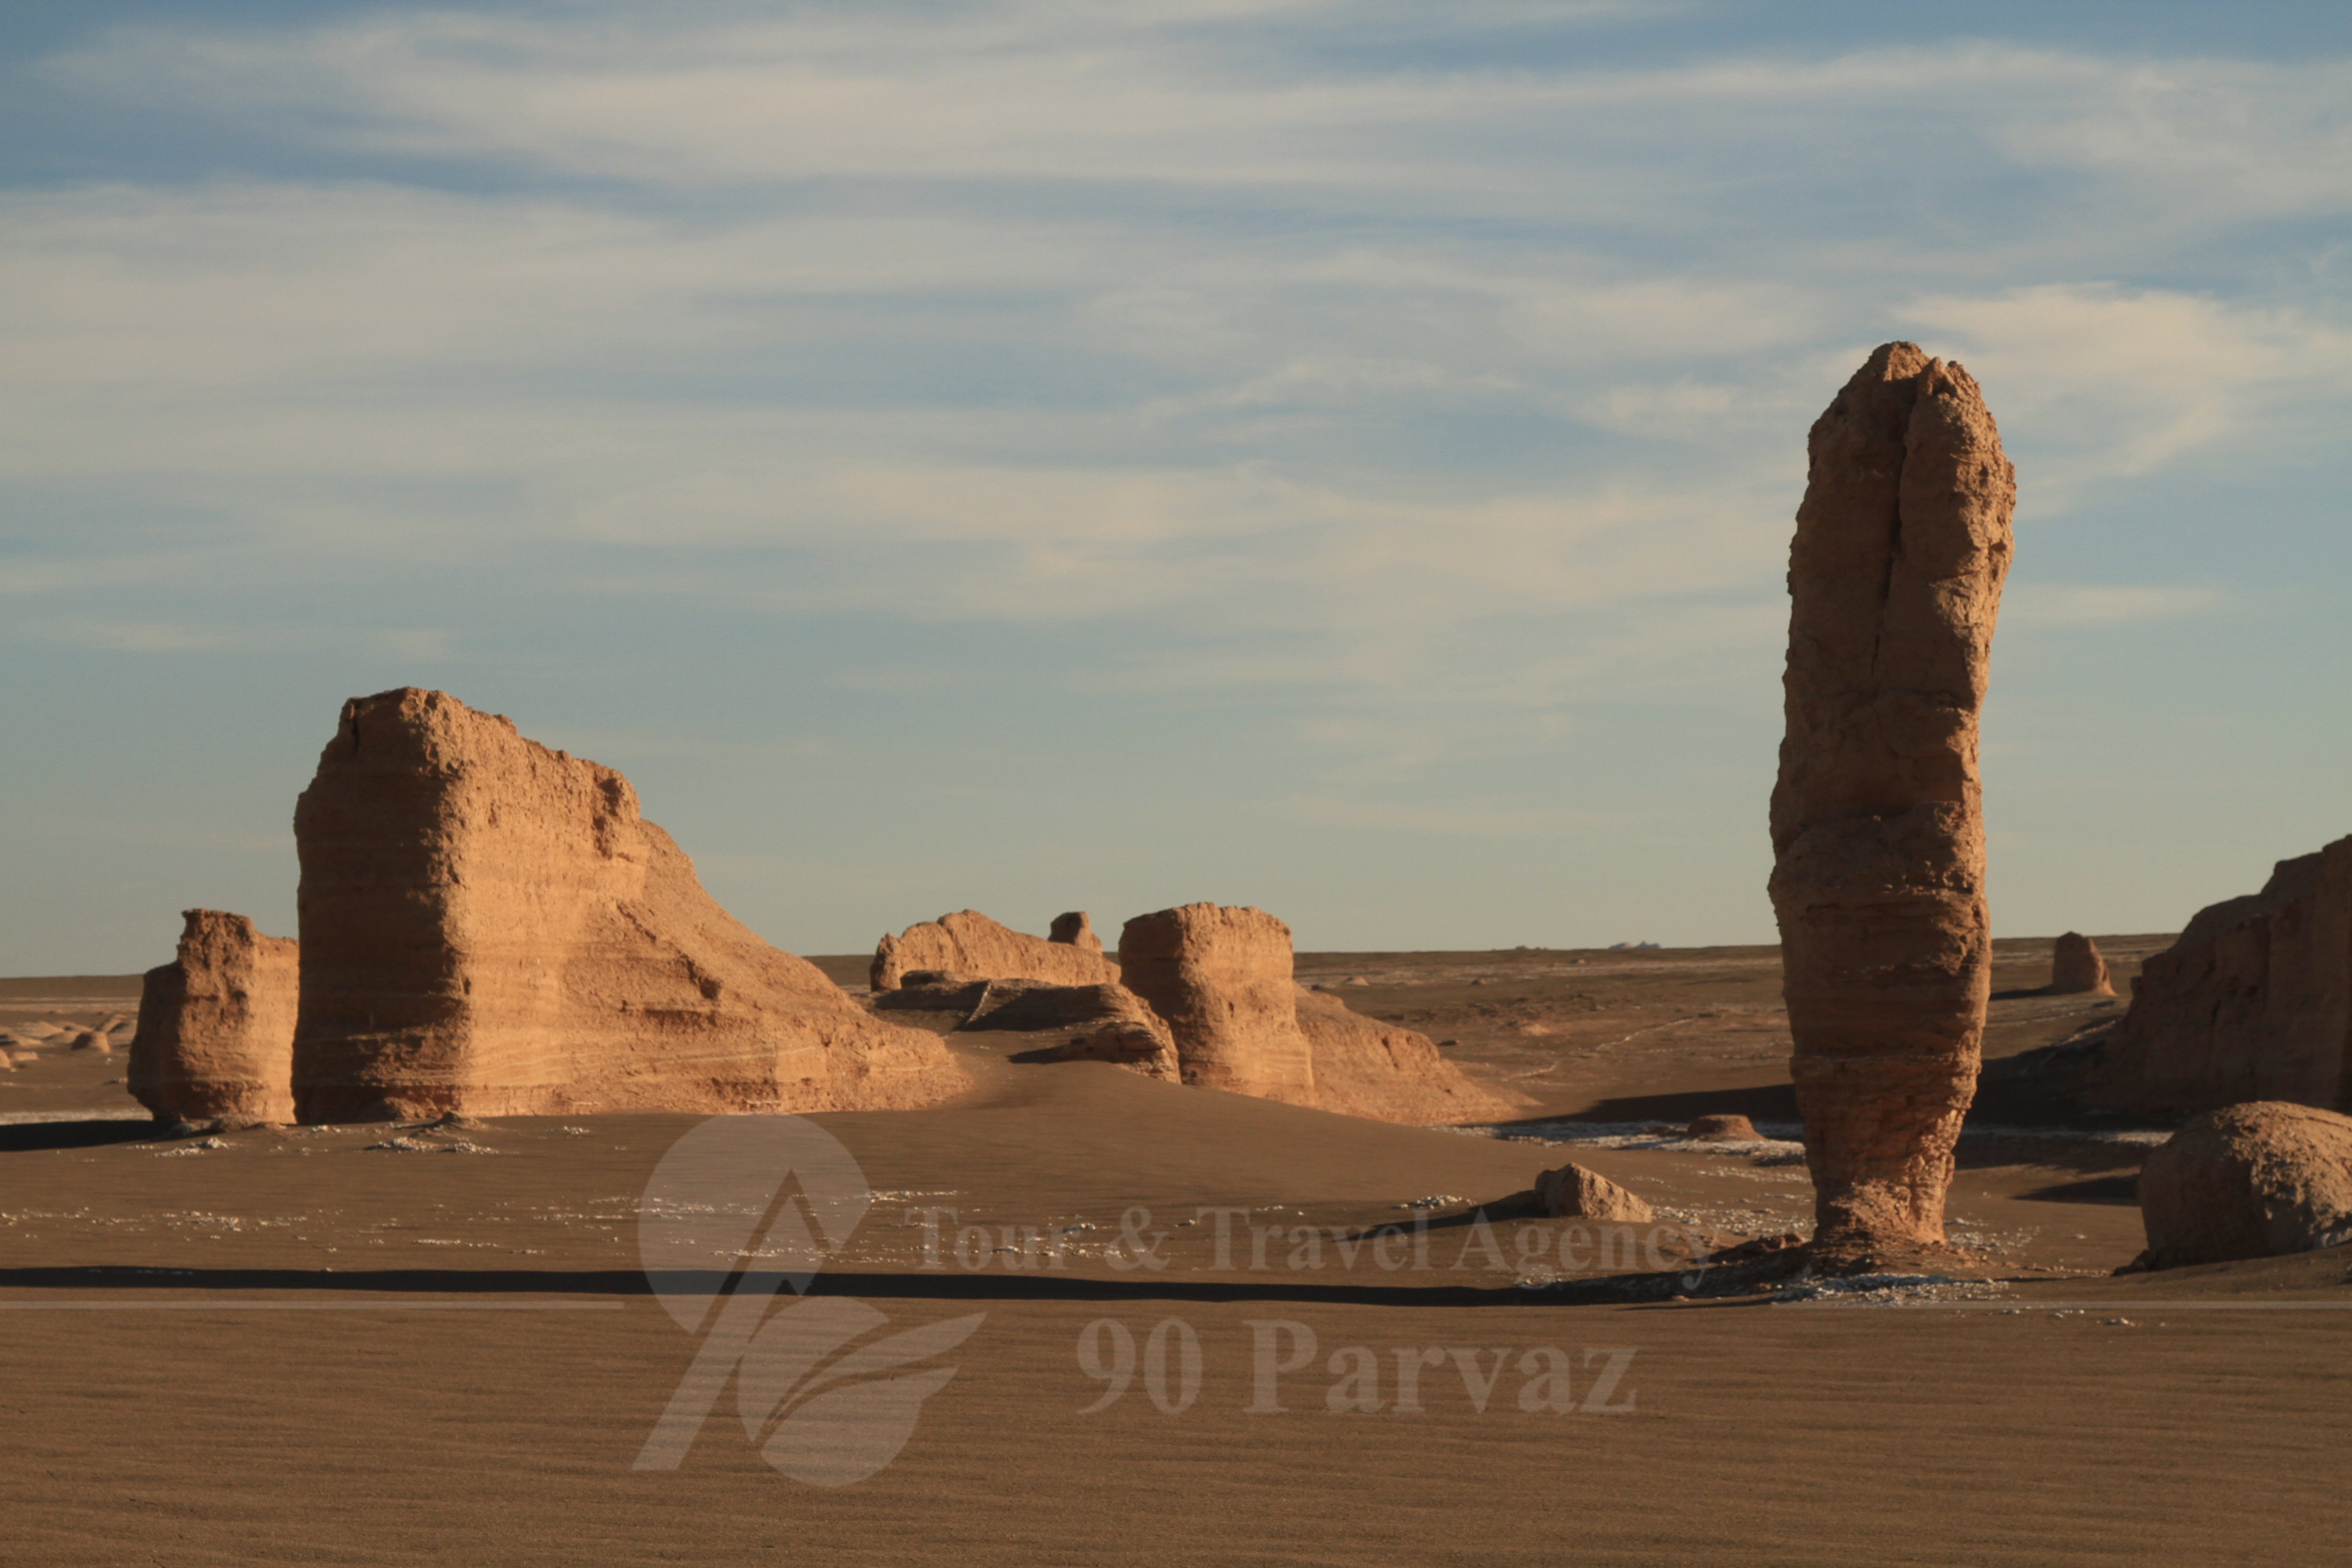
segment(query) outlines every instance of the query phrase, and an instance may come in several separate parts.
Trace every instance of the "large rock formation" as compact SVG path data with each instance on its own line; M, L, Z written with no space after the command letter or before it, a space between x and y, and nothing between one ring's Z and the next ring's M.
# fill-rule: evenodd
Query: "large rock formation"
M2053 975L2048 990L2054 994L2114 995L2115 992L2106 963L2093 939L2071 931L2058 938L2053 947Z
M200 909L185 910L175 961L146 972L127 1072L128 1089L161 1121L201 1121L292 1122L292 1053L299 993L299 943L264 934L246 916Z
M2352 837L2279 864L2261 893L2221 902L2199 912L2172 947L2143 963L2129 1009L2112 1037L2089 1096L2094 1104L2133 1112L2190 1111L2253 1100L2281 1100L2352 1112Z
M1290 931L1281 920L1252 908L1198 903L1137 917L1125 922L1118 945L1126 986L1139 995L1172 1030L1184 1082L1304 1105L1317 1104L1312 1048L1297 1020Z
M1118 984L1121 965L1104 958L1083 913L1065 914L1055 921L1055 937L1043 940L1017 932L973 910L964 910L910 927L901 936L881 938L870 971L871 988L877 993L899 987L909 972L934 972L945 976L972 979L1031 979L1062 986Z
M2015 479L1977 386L1962 369L1898 342L1879 347L1811 428L1809 484L1798 514L1789 576L1793 612L1784 686L1787 729L1769 817L1777 863L1769 885L1781 935L1794 1058L1791 1066L1817 1195L1816 1250L1822 1256L1940 1244L1954 1145L1978 1069L1990 959L1978 762L1978 723L2002 582L2010 561Z
M1310 1047L1315 1105L1319 1109L1368 1118L1419 1125L1498 1121L1518 1114L1521 1107L1466 1078L1425 1035L1356 1014L1336 996L1300 988L1296 993L1296 1016Z
M2294 1254L2352 1242L2352 1117L2284 1102L2255 1102L2231 1106L2200 1116L2149 1155L2139 1176L2138 1190L2148 1247L2140 1262L2158 1268Z
M406 688L349 702L294 816L300 863L300 1003L293 1051L294 1103L304 1121L407 1118L450 1111L479 1115L653 1111L793 1111L911 1108L938 1102L967 1084L937 1037L876 1020L808 963L768 945L714 903L669 836L640 816L634 789L616 771L526 741L507 719L479 713L442 693Z

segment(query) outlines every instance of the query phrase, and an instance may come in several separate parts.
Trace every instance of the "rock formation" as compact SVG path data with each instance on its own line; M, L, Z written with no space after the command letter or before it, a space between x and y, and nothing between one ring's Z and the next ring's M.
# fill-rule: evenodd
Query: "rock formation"
M111 1054L112 1043L107 1035L96 1029L85 1029L73 1037L69 1048L75 1051L91 1050L102 1055Z
M293 940L266 936L246 916L200 909L185 910L175 961L146 972L127 1072L129 1091L162 1122L215 1119L226 1122L290 1122L296 1118L292 1089L292 1053L299 994L299 944Z
M2057 939L2053 951L2053 973L2049 993L2060 994L2115 995L2106 963L2091 938L2070 931Z
M2352 1112L2352 837L2279 864L2262 892L2213 905L2198 913L2171 948L2145 961L2129 1008L2113 1035L2088 1098L2098 1106L2132 1112L2191 1111L2254 1100L2278 1100Z
M1175 1038L1183 1082L1303 1105L1317 1104L1311 1047L1297 1020L1290 931L1280 920L1255 909L1198 903L1137 917L1126 922L1118 943L1124 981L1169 1026Z
M2155 1268L2295 1254L2352 1242L2352 1118L2296 1104L2262 1100L2212 1110L2192 1121L2148 1157L2138 1178L2138 1191L2148 1247L2140 1262Z
M2014 476L1976 384L1960 368L1897 342L1879 347L1811 429L1809 484L1798 514L1788 579L1793 605L1784 689L1787 727L1769 818L1777 862L1769 886L1781 934L1795 1083L1817 1197L1816 1252L1823 1258L1940 1244L1954 1143L1975 1082L1990 979L1978 762L1978 723L2001 587L2011 555Z
M350 701L294 816L300 866L300 1002L293 1050L293 1099L304 1121L625 1111L797 1111L909 1108L936 1103L967 1084L937 1037L874 1019L812 964L768 945L715 904L670 837L640 816L635 790L618 772L526 741L507 719L478 713L446 694L406 688Z
M1055 923L1057 933L1068 929L1071 940L1044 940L1016 932L975 911L964 910L908 928L901 936L881 938L870 971L871 989L877 993L898 987L910 971L939 972L942 976L972 979L1031 979L1059 985L1118 984L1121 976L1120 965L1103 957L1098 938L1089 946L1078 938L1093 938L1084 914L1060 916Z
M1712 1114L1696 1118L1687 1126L1684 1135L1687 1140L1713 1142L1760 1141L1760 1137L1748 1117L1736 1114Z
M1319 1109L1361 1117L1419 1125L1498 1121L1520 1113L1518 1105L1477 1084L1443 1056L1425 1035L1356 1014L1337 997L1300 988L1296 996L1297 1019L1310 1046L1315 1104Z
M1092 929L1088 914L1085 911L1069 911L1056 916L1049 928L1048 941L1055 943L1076 946L1083 951L1098 954L1104 951L1100 938Z
M989 981L963 1027L971 1030L1012 1030L1033 1033L1054 1032L1065 1037L1053 1050L1057 1059L1101 1060L1133 1068L1148 1076L1175 1082L1180 1077L1179 1058L1171 1031L1139 996L1122 985L1056 986L1028 981Z
M1628 1190L1571 1162L1558 1170L1540 1173L1534 1189L1546 1215L1554 1217L1573 1217L1612 1222L1644 1224L1654 1221L1654 1214L1647 1203Z

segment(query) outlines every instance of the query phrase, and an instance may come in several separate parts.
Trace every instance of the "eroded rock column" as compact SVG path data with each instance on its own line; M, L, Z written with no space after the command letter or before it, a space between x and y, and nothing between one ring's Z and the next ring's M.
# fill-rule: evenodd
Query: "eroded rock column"
M1977 734L2002 583L2011 557L2015 478L1977 385L1965 371L1901 342L1878 348L1811 429L1809 485L1798 514L1789 578L1793 610L1784 688L1787 729L1769 820L1777 861L1769 886L1781 934L1796 1089L1817 1201L1816 1253L1940 1245L1955 1142L1975 1086L1991 967Z

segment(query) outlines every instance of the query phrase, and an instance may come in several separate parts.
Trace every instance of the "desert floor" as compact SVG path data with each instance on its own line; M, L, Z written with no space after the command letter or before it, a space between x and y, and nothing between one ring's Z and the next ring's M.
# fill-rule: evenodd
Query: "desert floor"
M1508 1200L1570 1156L1635 1189L1696 1248L1802 1227L1811 1191L1785 1142L1707 1147L1645 1130L1727 1110L1792 1136L1775 952L1735 950L1300 955L1299 978L1433 1036L1474 1075L1527 1097L1523 1121L1487 1132L1395 1127L1152 1082L1102 1064L1027 1062L1038 1041L998 1033L950 1036L978 1085L966 1102L931 1111L814 1117L855 1154L872 1205L803 1301L785 1294L769 1327L870 1308L879 1339L931 1325L954 1347L870 1371L932 1392L897 1459L866 1480L824 1488L778 1473L761 1447L818 1429L789 1394L779 1428L751 1375L724 1391L674 1470L632 1468L701 1347L639 1268L635 1217L656 1165L693 1118L516 1119L467 1128L320 1127L172 1139L124 1115L123 1054L44 1047L0 1089L0 1563L2306 1563L2342 1559L2341 1490L2352 1444L2352 1248L2260 1264L2111 1278L2142 1244L2131 1179L2159 1129L2062 1125L2027 1100L1994 1100L1973 1118L1951 1204L1965 1283L1704 1300L1609 1300L1608 1269ZM2040 995L2049 943L2002 942L1988 1054L2000 1058L2113 1017L2121 1001ZM98 1022L136 1005L135 978L0 981L0 1024ZM2101 938L2122 985L2165 937ZM1377 1368L1379 1411L1330 1408L1365 1363ZM1568 1410L1521 1405L1553 1364L1569 1368ZM1261 1386L1258 1345L1303 1365ZM1059 1258L1019 1250L1026 1231L1064 1235ZM1119 1334L1139 1363L1109 1404ZM819 961L845 984L863 979L859 958ZM1198 1390L1185 1402L1186 1340L1197 1348Z

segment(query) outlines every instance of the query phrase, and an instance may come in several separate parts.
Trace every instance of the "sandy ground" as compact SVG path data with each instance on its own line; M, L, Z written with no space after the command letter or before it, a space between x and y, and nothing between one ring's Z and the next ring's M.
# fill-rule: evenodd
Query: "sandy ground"
M638 1265L639 1199L690 1118L520 1119L460 1129L316 1128L164 1140L122 1113L121 1057L52 1049L0 1079L0 1562L1277 1563L1685 1563L1706 1555L1771 1563L2276 1563L2332 1561L2352 1417L2352 1248L2274 1263L2110 1278L2141 1244L2129 1185L2146 1139L1991 1122L1964 1142L1954 1230L1978 1248L1965 1282L1723 1300L1607 1300L1601 1246L1654 1246L1659 1260L1802 1224L1811 1193L1784 1143L1707 1150L1641 1129L1704 1110L1747 1110L1770 1133L1785 1115L1785 1032L1769 949L1693 952L1303 955L1301 977L1433 1035L1475 1074L1528 1096L1527 1122L1495 1135L1387 1126L1153 1082L1097 1063L1027 1063L1021 1036L954 1037L979 1085L967 1103L928 1112L817 1117L856 1158L872 1205L803 1300L775 1308L770 1326L870 1310L872 1346L929 1324L961 1342L881 1374L952 1368L886 1468L838 1488L779 1474L739 1415L764 1407L750 1372L724 1389L675 1469L632 1468L689 1367L721 1331L681 1328ZM1592 1246L1503 1201L1570 1155L1643 1193L1669 1224ZM0 982L0 1021L98 1021L125 1006L124 981ZM1994 1005L1996 1057L2060 1039L2115 1011L2091 999L2005 995ZM2046 978L2047 943L2002 943L2004 994ZM2102 940L2125 981L2158 938ZM864 960L824 961L854 984Z

